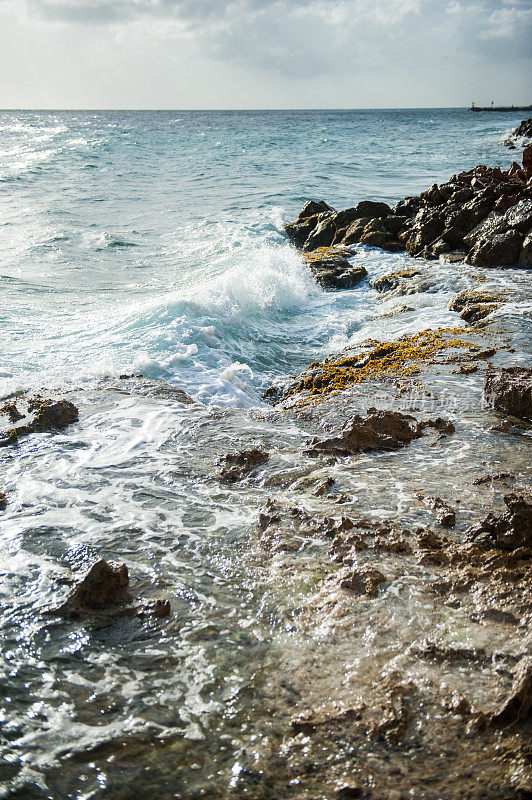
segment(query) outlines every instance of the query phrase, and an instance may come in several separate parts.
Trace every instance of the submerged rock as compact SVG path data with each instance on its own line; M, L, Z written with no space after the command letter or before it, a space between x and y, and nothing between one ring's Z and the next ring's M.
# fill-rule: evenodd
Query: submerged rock
M115 567L109 564L106 560L102 559L94 565L61 607L56 612L62 615L70 615L77 616L101 610L129 601L131 597L128 590L129 582L128 570L125 564Z
M501 297L494 293L488 291L468 290L460 292L454 297L449 306L449 309L458 313L460 317L471 324L481 320L497 309L501 301Z
M490 546L495 546L504 550L513 550L517 548L532 548L532 503L523 496L511 493L505 496L504 501L509 510L503 515L496 515L490 512L483 521L467 530L466 535L470 540L482 542Z
M219 479L224 482L231 483L240 480L257 467L267 462L270 454L258 448L240 451L235 453L230 453L220 459L221 468L219 474Z
M532 368L514 367L497 369L491 368L486 373L484 385L484 400L487 405L499 411L515 416L528 418L532 417Z

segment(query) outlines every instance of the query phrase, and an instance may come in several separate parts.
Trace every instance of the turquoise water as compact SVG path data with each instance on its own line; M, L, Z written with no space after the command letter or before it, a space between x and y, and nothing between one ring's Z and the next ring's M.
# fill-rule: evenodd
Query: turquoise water
M324 293L313 281L281 230L308 198L324 199L338 209L368 198L392 202L479 163L508 167L516 154L501 145L507 131L521 120L515 115L470 114L464 110L240 112L0 112L0 256L1 326L0 398L17 391L65 392L80 408L80 421L60 434L36 434L0 451L0 489L8 495L8 507L0 518L0 720L0 797L34 798L225 797L243 740L258 739L272 727L280 661L296 666L301 653L318 657L318 643L296 625L302 589L295 571L281 581L254 539L258 510L268 496L289 500L300 477L320 466L300 455L310 429L297 420L269 415L261 394L270 381L352 342L460 322L447 305L455 291L473 285L467 270L430 262L435 281L429 292L408 297L412 311L393 316L405 298L381 299L364 283L351 292ZM134 600L169 598L173 614L163 622L134 617L79 622L48 617L42 612L59 605L94 561L103 558L128 564ZM439 456L412 445L413 461L383 455L378 471L369 456L358 474L338 472L338 484L383 515L398 500L374 476L391 475L391 487L409 481L412 469L429 476ZM230 488L216 479L216 460L229 450L258 444L271 450L269 473ZM184 388L198 403L185 406L147 387L127 387L117 376L133 372ZM359 246L356 257L374 277L409 263L409 256ZM486 448L474 415L462 442L440 466L439 481L465 464L471 447ZM487 271L488 285L525 290L524 271ZM512 446L503 442L500 453L483 451L477 458L506 459ZM476 376L463 382L478 406ZM512 306L518 330L526 307ZM420 635L431 631L431 620L419 623ZM298 502L318 503L297 489ZM311 553L320 546L311 540L301 548ZM325 664L335 657L323 645ZM525 357L517 345L513 360Z

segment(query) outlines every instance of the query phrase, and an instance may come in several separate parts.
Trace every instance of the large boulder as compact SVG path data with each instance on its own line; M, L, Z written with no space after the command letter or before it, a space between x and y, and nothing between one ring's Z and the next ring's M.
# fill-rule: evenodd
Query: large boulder
M515 229L523 233L528 233L532 228L532 199L522 199L506 211L504 216L504 220L508 227Z
M303 246L304 252L309 252L321 247L327 247L332 245L336 234L336 227L332 216L324 216L318 223L309 235Z
M514 366L506 368L497 369L491 368L486 373L484 385L484 401L488 406L505 413L526 418L532 417L532 368Z

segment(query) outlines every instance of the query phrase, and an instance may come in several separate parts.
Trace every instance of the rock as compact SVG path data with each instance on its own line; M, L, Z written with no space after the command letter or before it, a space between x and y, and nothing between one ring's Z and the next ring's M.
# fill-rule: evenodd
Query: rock
M354 210L359 218L365 217L372 218L386 216L391 213L391 208L385 203L365 200L358 203Z
M370 280L370 286L379 292L381 292L393 290L400 286L406 280L421 275L421 271L414 269L404 269Z
M332 214L335 210L323 201L315 201L311 200L306 202L302 210L299 215L298 220L306 219L315 215L323 213Z
M523 236L518 231L513 230L495 235L491 238L478 241L472 248L467 257L469 262L474 265L484 267L509 266L517 263L520 253L523 240Z
M322 215L315 215L311 217L303 219L299 221L288 223L284 226L284 230L289 237L298 247L302 247L319 222Z
M358 569L351 570L346 573L341 575L339 583L340 587L347 589L359 595L365 595L368 597L377 597L377 587L386 580L385 576L377 569L371 566L366 566Z
M491 722L495 724L503 724L505 725L524 720L529 716L532 706L532 656L525 656L517 665L513 684L509 696L495 713L491 717Z
M356 414L344 426L339 436L323 440L313 439L305 451L306 455L315 456L322 454L330 454L336 456L346 456L369 450L396 450L406 445L413 439L418 438L422 435L417 422L413 416L391 411L380 411L370 408L366 417Z
M480 241L486 241L492 238L496 235L507 231L508 229L503 215L495 212L492 212L480 222L466 235L463 238L464 243L470 248Z
M532 368L514 366L500 369L490 368L486 373L484 385L483 399L486 404L496 410L519 417L532 418Z
M528 145L528 146L524 148L522 160L524 174L527 181L532 177L532 145Z
M252 470L268 461L269 457L268 453L257 448L228 454L220 459L221 467L219 474L219 479L224 482L232 483L242 479Z
M435 510L439 521L442 526L450 528L454 527L456 519L455 513L453 509L439 497L427 497L425 500L431 508Z
M4 405L0 410L0 415L4 414L14 423L13 427L0 432L0 447L15 443L22 437L32 433L56 430L62 430L72 423L78 420L78 408L68 400L58 400L46 399L38 394L28 400L18 400L20 408L25 403L24 412L20 412L14 403Z
M504 515L498 516L490 512L484 520L466 531L467 538L474 541L479 540L490 546L495 546L504 550L512 550L523 547L527 548L532 547L532 505L523 495L509 494L503 498L508 510Z
M77 616L104 609L108 607L129 601L131 597L128 590L129 580L127 567L124 563L118 567L114 567L102 559L95 564L56 613Z
M331 246L336 234L336 228L332 216L324 216L318 223L309 235L303 246L304 252L309 252L315 250L320 247L327 247Z
M532 228L532 199L522 199L506 211L503 218L506 225L522 233L529 233Z
M119 376L118 380L110 378L103 379L100 383L100 387L104 389L135 396L161 398L165 400L174 401L186 405L194 404L196 401L186 392L177 386L170 384L163 380L147 378L141 374L124 375Z
M517 266L521 268L532 268L532 233L529 233L524 240L521 251L518 261Z
M7 498L5 494L5 493L0 491L0 510L4 510L7 506Z
M459 293L454 297L449 306L449 310L458 312L461 318L470 323L474 323L484 318L497 309L499 306L500 297L490 292L489 291L463 291Z
M323 288L343 290L351 289L366 277L368 271L361 265L353 265L346 259L345 255L350 253L344 249L332 247L321 247L304 255L304 262L308 264L314 278Z

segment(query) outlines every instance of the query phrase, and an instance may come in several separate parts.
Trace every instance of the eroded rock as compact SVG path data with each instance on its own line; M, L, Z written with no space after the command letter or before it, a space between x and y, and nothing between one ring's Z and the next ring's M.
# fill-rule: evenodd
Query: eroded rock
M491 717L491 722L497 724L508 724L521 721L529 716L532 708L532 656L525 656L518 664L515 672L514 681L509 696L495 713Z
M62 430L74 422L78 421L78 408L72 403L64 399L54 400L37 395L29 399L20 398L15 402L5 404L0 410L0 421L2 416L6 417L13 425L0 432L0 447L15 443L22 437L33 433L57 430Z
M116 567L109 564L106 560L102 559L92 566L89 572L63 604L56 612L62 615L78 616L106 609L129 601L131 596L128 590L129 582L128 570L125 564Z
M398 412L388 411L378 411L372 407L364 418L361 414L355 414L344 426L339 436L328 438L320 441L316 438L311 441L305 452L309 455L314 456L322 454L329 454L337 456L344 456L370 450L396 450L406 445L413 439L418 438L422 435L415 417Z
M513 494L505 495L504 501L509 511L502 515L497 515L491 512L482 522L468 529L466 534L470 540L481 541L486 544L506 550L513 550L517 548L532 548L532 504L525 496Z

